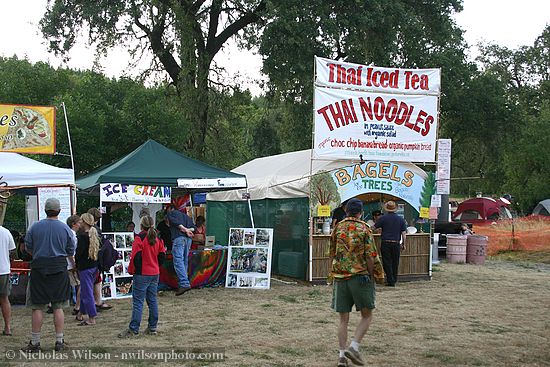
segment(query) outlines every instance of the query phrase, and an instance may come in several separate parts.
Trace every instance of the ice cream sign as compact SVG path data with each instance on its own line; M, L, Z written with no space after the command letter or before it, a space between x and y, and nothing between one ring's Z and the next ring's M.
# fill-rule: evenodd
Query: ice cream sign
M137 185L119 184L107 183L100 185L100 193L101 201L106 202L126 202L149 203L170 203L171 199L171 188L167 186L157 186Z
M400 164L400 163L376 161L370 161L342 168L331 172L331 175L335 183L340 196L341 201L366 193L379 193L392 195L398 197L407 202L414 208L418 210L421 205L421 201L424 193L433 191L433 184L429 183L428 174L415 165L407 163ZM425 185L430 186L425 189Z

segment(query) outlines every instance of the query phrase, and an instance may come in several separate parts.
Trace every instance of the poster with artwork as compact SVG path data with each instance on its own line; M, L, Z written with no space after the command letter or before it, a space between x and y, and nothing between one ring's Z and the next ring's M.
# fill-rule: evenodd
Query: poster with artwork
M109 271L103 274L102 285L102 296L104 299L123 298L131 297L132 293L132 275L128 273L128 268L131 255L132 244L134 239L134 233L130 232L111 232L107 233L103 233L103 238L108 240L115 248L118 254L118 258L114 266Z
M226 287L235 288L269 289L270 285L271 264L273 235L273 228L230 228L229 233L229 248L227 268Z

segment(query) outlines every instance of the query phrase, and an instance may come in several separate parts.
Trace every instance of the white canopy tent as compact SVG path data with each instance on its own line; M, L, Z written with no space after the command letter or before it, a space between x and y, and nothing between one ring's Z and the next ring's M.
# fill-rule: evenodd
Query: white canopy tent
M233 172L246 175L250 194L252 200L309 197L309 188L310 166L312 175L323 171L331 171L352 164L352 161L341 161L315 160L311 162L311 149L254 159L232 170ZM241 189L207 194L207 200L214 201L236 201L243 200L242 195L247 189Z
M0 152L0 173L1 181L7 183L6 189L12 189L26 187L55 186L62 186L75 185L74 175L74 171L71 169L60 168L36 161L30 158L14 153Z

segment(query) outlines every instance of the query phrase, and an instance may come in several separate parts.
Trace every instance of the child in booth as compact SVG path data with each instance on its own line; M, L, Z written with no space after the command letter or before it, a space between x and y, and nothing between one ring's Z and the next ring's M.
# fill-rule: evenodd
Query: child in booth
M157 232L154 227L154 221L150 216L146 215L141 218L140 222L141 232L135 236L132 248L131 257L128 272L133 275L132 292L133 306L131 320L128 328L119 334L119 338L128 338L138 335L141 321L144 300L146 300L149 308L148 326L144 334L157 335L158 313L157 292L160 270L160 265L164 262L166 249L162 240L157 237Z

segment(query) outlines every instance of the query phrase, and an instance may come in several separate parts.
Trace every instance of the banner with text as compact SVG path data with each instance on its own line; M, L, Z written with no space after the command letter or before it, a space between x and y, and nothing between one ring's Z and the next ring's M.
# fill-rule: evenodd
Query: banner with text
M120 184L109 183L100 185L100 197L102 202L117 202L140 203L171 203L171 188L167 186L156 186L136 185Z
M397 95L325 88L315 88L314 125L314 150L317 156L325 158L340 159L358 158L361 154L365 160L380 160L426 162L435 162L436 139L438 123L438 97L426 95Z
M418 210L421 206L423 193L431 190L426 185L427 173L414 164L406 163L372 161L341 168L329 173L336 186L337 194L339 203L362 194L371 193L381 193L395 196L409 203L414 209ZM324 187L315 187L314 190L331 190L330 185L325 183Z
M368 91L404 94L427 94L436 95L440 94L441 78L440 69L401 69L380 67L363 65L332 60L324 58L315 57L316 67L316 85L334 88L356 89Z
M34 154L55 154L55 131L56 126L55 113L55 107L0 104L0 151L5 152L12 152Z

